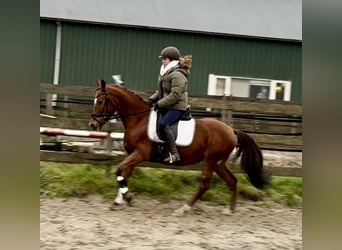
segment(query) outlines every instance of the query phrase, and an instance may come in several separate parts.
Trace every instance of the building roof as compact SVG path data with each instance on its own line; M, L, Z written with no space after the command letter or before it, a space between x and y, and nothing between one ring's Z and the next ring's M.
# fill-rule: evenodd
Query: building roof
M49 19L64 20L131 26L183 31L220 34L225 35L254 37L272 39L302 41L302 0L167 0L65 0L40 0L40 17Z

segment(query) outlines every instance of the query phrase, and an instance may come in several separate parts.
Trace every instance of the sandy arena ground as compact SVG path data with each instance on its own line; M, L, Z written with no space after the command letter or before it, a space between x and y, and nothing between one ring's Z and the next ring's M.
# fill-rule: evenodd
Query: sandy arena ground
M136 196L132 208L125 205L119 206L114 212L108 209L110 202L103 202L98 195L85 198L55 199L41 199L40 212L40 250L70 250L74 249L91 250L136 250L176 250L180 249L189 250L211 249L220 250L259 250L302 249L302 209L293 209L281 206L277 207L267 208L255 202L249 202L238 200L237 209L235 213L228 215L226 207L209 205L198 200L193 209L182 217L172 216L173 211L182 206L186 200L174 200L164 203ZM286 162L293 167L301 167L301 154L295 153L278 153L264 152L265 164L282 165Z
M118 250L128 249L145 250L149 249L168 250L182 249L187 250L211 249L224 250L233 250L244 249L257 250L302 249L302 209L293 209L281 207L271 208L264 208L252 202L239 203L236 212L230 215L225 214L226 207L206 205L202 202L198 202L193 209L182 217L172 216L173 211L181 206L184 202L176 201L171 201L167 203L163 203L156 201L136 198L134 206L130 207L125 205L121 206L115 211L108 211L109 203L102 203L100 197L91 197L84 199L41 199L40 240L40 249L47 250L69 250L73 249L92 250Z

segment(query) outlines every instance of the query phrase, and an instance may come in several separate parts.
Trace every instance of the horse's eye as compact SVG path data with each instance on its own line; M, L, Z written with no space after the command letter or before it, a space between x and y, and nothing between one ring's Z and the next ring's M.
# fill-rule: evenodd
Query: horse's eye
M103 102L104 101L99 101L98 99L97 103L101 105Z

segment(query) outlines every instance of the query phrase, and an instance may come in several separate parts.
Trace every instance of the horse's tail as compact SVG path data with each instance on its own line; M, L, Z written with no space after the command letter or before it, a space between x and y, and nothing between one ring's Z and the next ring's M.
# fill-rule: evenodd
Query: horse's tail
M241 159L240 163L241 169L245 171L251 184L258 188L262 188L270 184L271 177L269 173L265 173L263 166L263 156L261 150L252 137L242 131L234 130L235 134L237 135L238 139L237 151L233 159L238 159L241 155Z

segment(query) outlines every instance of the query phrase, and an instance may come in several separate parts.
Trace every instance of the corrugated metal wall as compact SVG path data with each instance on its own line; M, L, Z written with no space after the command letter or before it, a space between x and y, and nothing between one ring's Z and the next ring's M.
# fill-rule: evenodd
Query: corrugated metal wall
M40 25L40 61L41 65L40 76L41 82L51 83L53 82L54 66L55 51L56 37L56 23L54 22L41 22Z
M60 83L65 85L72 84L88 86L94 86L96 79L101 78L113 83L111 75L120 73L128 88L136 90L155 90L160 66L159 52L162 48L169 45L177 46L183 55L188 54L193 54L193 65L190 78L189 88L190 94L207 94L208 74L264 78L292 81L292 101L301 101L301 43L272 41L189 33L120 27L101 25L70 23L62 22L62 44L60 78ZM41 57L42 61L41 82L52 82L51 64L53 65L56 26L54 22L41 20Z

